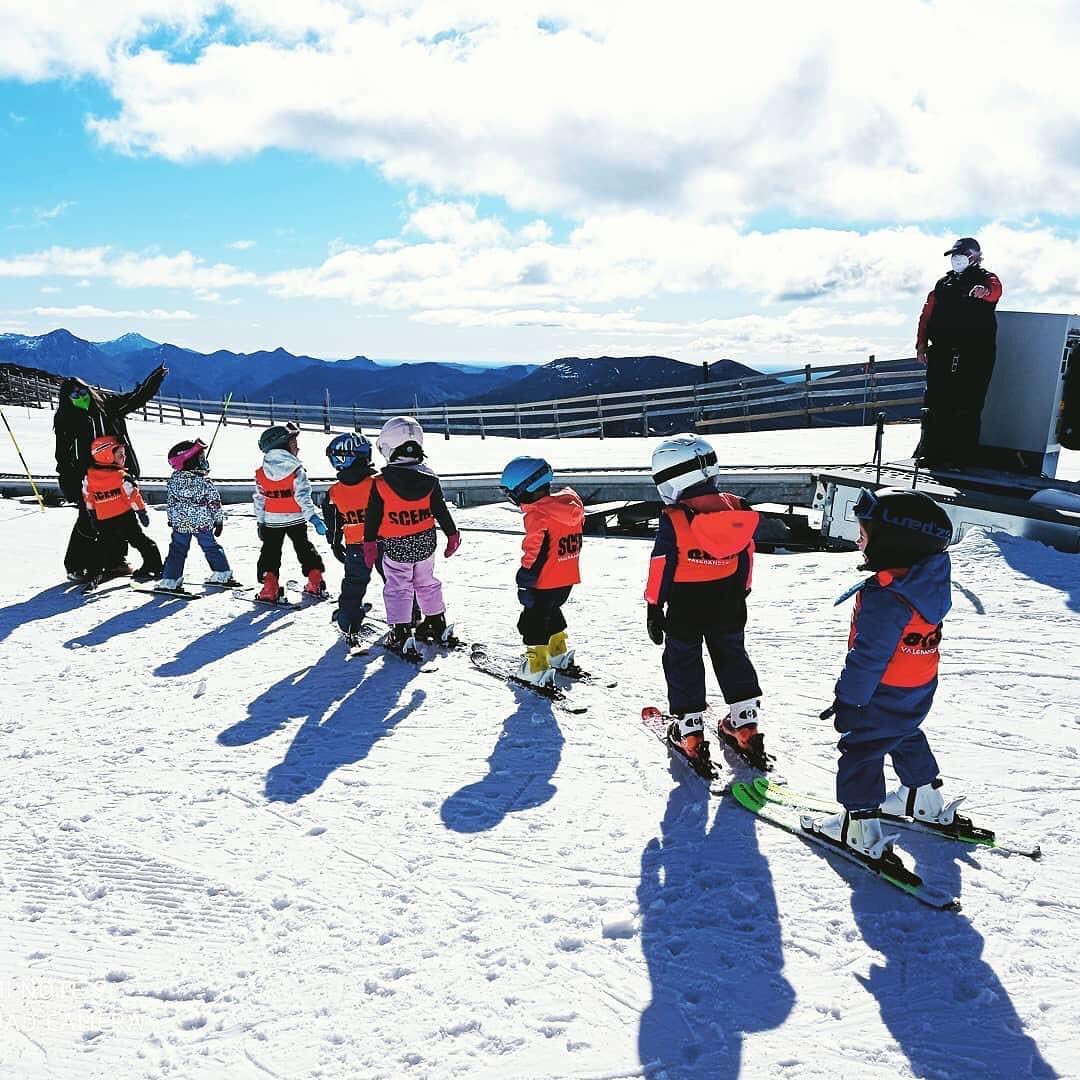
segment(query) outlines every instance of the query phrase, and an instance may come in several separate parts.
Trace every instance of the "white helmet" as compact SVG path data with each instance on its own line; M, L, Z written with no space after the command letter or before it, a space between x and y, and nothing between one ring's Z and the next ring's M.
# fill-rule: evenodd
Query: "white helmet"
M398 416L390 419L383 425L377 440L377 445L380 453L388 463L404 464L420 462L424 459L423 446L423 429L415 418L408 416Z
M660 443L653 451L651 465L653 478L663 502L670 505L675 503L683 491L711 477L718 475L720 471L715 451L708 441L696 435L686 433L673 436Z

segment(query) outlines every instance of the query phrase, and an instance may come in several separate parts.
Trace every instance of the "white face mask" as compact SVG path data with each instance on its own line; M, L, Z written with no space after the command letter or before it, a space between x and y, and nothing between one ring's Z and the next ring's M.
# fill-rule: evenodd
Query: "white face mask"
M970 256L963 254L953 254L950 259L952 270L957 273L961 273L969 267L970 263Z

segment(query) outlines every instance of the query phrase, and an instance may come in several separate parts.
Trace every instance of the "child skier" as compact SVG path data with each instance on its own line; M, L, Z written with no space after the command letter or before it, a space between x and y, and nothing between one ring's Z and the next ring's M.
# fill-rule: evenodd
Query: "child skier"
M926 494L918 491L883 489L874 494L864 490L856 504L865 568L874 573L836 603L857 592L844 667L836 683L834 704L822 714L822 720L834 716L834 727L842 733L836 790L844 811L829 817L802 816L803 826L876 861L890 849L896 834L883 835L880 816L906 817L941 825L952 824L960 798L947 804L942 797L938 766L920 727L931 707L936 688L942 621L951 606L951 562L946 550L953 533L948 515ZM886 795L883 762L888 753L900 779L900 788Z
M359 432L337 435L327 446L326 453L337 474L337 482L328 490L324 506L328 541L336 558L344 564L344 576L335 617L338 627L351 645L357 644L364 615L364 599L372 571L364 559L364 529L366 512L374 482L375 470L372 465L372 448L368 439Z
M716 453L706 440L691 434L679 434L661 442L652 453L652 475L664 505L652 554L646 591L648 635L656 645L664 644L663 663L670 709L675 718L669 730L668 739L690 757L708 764L709 754L703 723L707 700L702 644L708 649L714 671L729 711L717 725L722 739L750 763L764 770L766 762L763 737L757 728L761 692L756 672L745 650L746 597L750 591L753 556L753 535L760 517L740 497L721 491Z
M201 439L181 441L168 451L168 460L173 472L167 484L167 514L172 536L159 587L163 589L178 590L182 588L184 567L193 536L197 541L210 567L209 584L235 584L227 557L217 538L222 534L224 517L220 497L214 484L208 479L209 467L206 457L206 445Z
M517 457L508 463L501 474L500 485L507 497L523 511L525 528L521 564L516 576L518 598L523 610L517 625L527 651L517 674L522 679L539 686L552 685L556 671L573 670L573 650L567 648L566 621L561 609L569 597L572 587L580 582L579 562L584 514L583 502L569 486L552 494L553 471L547 461L539 458Z
M257 576L263 587L255 599L277 603L283 593L279 580L282 548L286 535L290 539L307 580L304 590L306 595L321 596L327 591L322 577L326 567L308 537L307 526L308 521L320 535L326 535L326 527L312 500L311 485L297 456L299 426L290 422L283 426L271 426L259 437L259 447L264 455L262 464L255 474L256 489L253 498L259 537L262 545L257 565Z
M130 543L142 555L142 564L132 575L134 580L145 581L160 577L162 565L160 552L155 543L139 527L149 527L149 517L137 485L125 470L126 450L120 437L108 435L94 439L90 446L90 453L93 463L88 469L82 483L83 498L92 528L98 531L103 542L96 547L95 565L89 568L89 580L85 591L92 591L106 576L99 554L116 550L123 552Z
M444 500L438 477L424 464L423 429L413 417L399 416L385 422L376 443L387 464L374 482L364 524L364 560L370 570L381 553L386 617L392 628L384 644L395 651L407 651L411 638L444 643L452 639L452 628L447 625L441 583L434 575L437 524L448 537L444 555L451 558L460 545L460 536ZM414 595L423 619L412 631Z

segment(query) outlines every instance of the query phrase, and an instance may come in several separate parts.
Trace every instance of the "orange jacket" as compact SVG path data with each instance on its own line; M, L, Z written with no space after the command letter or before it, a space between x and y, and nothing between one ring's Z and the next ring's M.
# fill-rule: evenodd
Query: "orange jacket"
M396 538L415 535L434 528L436 523L432 507L432 497L431 492L416 500L407 500L400 496L389 484L381 474L374 481L374 485L381 499L383 510L381 522L378 531L379 538Z
M264 514L294 514L301 515L303 512L295 493L296 472L292 472L280 479L270 479L261 465L256 471L255 476L257 491L264 501Z
M580 582L579 560L585 507L576 492L568 487L533 502L523 504L525 535L522 545L522 563L517 575L518 588L554 589L574 585Z
M131 511L146 509L138 488L125 470L114 467L93 466L88 469L83 482L83 495L85 504L89 510L93 511L99 521L110 519Z
M339 512L343 527L344 544L349 545L363 544L364 538L364 528L365 516L375 477L368 477L355 484L346 484L339 481L332 485L327 493L327 498L332 502Z

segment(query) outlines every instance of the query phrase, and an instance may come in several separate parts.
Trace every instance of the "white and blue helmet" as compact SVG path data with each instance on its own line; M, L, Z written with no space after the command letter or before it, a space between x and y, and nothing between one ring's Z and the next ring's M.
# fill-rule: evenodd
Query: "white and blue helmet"
M672 436L658 444L652 454L651 469L654 482L664 503L670 505L674 504L685 490L711 477L718 475L720 470L715 450L707 440L694 434L685 433Z
M372 447L370 442L361 432L351 432L336 436L327 446L326 453L335 471L339 472L353 465L359 460L365 464L370 465L372 457Z

